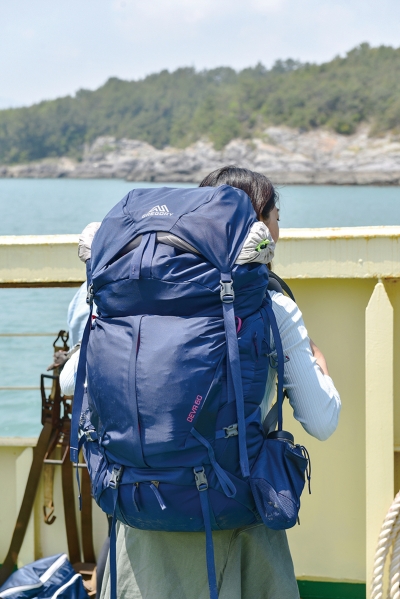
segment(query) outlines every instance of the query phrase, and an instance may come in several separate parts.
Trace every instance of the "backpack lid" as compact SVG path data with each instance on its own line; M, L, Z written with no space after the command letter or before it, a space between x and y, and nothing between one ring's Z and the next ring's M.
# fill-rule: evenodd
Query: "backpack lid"
M251 226L257 219L249 197L244 191L227 185L217 187L136 189L130 192L107 214L93 240L91 264L93 276L112 261L124 247L136 237L145 233L162 231L171 233L192 246L221 272L229 273L233 267Z

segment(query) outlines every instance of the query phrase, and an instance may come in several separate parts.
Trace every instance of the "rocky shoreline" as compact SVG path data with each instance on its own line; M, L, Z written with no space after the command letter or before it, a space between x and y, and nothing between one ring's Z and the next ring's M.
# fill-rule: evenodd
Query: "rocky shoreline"
M0 165L0 178L120 178L133 181L174 182L198 182L211 171L226 164L234 164L256 170L265 174L276 184L295 184L400 185L400 136L388 134L381 137L370 137L366 128L360 129L355 135L345 136L322 130L301 132L284 127L268 127L262 137L249 140L237 139L232 141L221 151L215 150L212 144L206 140L201 140L184 149L168 147L159 150L142 141L109 137L101 137L85 149L82 161L78 162L69 158L47 159L33 163L12 166Z

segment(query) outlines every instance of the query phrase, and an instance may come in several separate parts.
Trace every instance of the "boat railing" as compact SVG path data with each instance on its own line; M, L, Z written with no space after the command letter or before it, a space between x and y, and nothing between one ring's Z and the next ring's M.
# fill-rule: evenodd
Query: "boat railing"
M310 452L313 466L313 493L302 497L301 524L288 532L297 575L308 580L350 581L354 584L371 580L374 556L380 527L395 494L400 489L400 227L362 227L331 229L287 229L282 231L273 266L274 270L288 282L302 311L310 335L326 356L331 374L341 395L343 407L338 430L330 439L322 443L308 436L299 424L292 419L290 405L285 405L285 417L297 441L306 445ZM0 287L78 287L85 279L85 270L77 256L78 235L0 237ZM2 438L0 442L0 477L7 482L9 493L3 497L3 507L0 516L0 563L6 553L32 454L32 440ZM39 492L30 530L21 555L21 561L65 550L66 543L60 516L51 528L42 524ZM99 515L98 542L104 532ZM54 502L63 502L57 490Z

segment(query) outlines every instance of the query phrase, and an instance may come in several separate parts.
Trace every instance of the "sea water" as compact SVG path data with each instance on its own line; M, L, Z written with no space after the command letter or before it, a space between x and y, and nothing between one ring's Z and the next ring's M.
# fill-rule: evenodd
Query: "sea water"
M35 288L31 289L0 289L0 436L36 436L40 431L40 408L41 404L39 388L40 375L52 361L52 336L39 337L33 336L9 337L1 335L8 333L54 333L67 328L66 316L68 305L76 290L72 288ZM137 187L162 187L157 184L144 182L136 183L119 180L82 180L54 179L50 180L0 179L0 235L54 234L79 233L89 222L101 220L111 207L131 189ZM374 225L400 225L400 188L394 187L310 186L287 186L279 188L281 227L328 227ZM1 387L35 387L31 389L1 390ZM175 184L183 187L189 185Z

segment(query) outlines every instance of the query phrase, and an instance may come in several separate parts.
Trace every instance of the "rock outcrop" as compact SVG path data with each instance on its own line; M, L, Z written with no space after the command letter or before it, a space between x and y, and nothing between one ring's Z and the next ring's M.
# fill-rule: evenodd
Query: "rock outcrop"
M277 184L400 184L400 137L389 134L381 137L369 137L367 128L361 129L354 135L346 136L323 130L301 132L284 127L269 127L263 137L250 140L234 139L221 151L215 150L212 144L206 140L201 140L184 149L168 147L159 150L142 141L101 137L85 149L83 160L79 163L68 158L50 159L24 165L0 166L0 177L21 177L44 178L66 177L73 178L122 178L133 181L174 182L198 182L209 172L223 165L235 164L259 171L269 176Z

